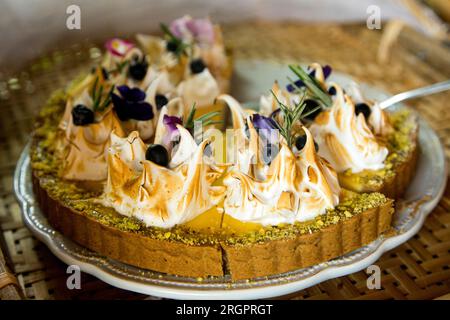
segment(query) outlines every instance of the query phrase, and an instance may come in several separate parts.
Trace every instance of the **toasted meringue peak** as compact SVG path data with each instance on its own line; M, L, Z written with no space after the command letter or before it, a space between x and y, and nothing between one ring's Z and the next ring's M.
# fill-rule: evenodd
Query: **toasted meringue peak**
M269 117L273 112L279 108L277 99L282 103L288 107L292 107L301 100L298 94L291 93L284 89L280 87L278 82L276 80L272 87L272 91L266 95L262 95L260 98L259 107L259 112L263 115ZM274 93L277 98L276 100L273 95Z
M190 132L180 125L176 125L179 133L179 142L172 151L172 156L169 165L170 168L174 168L180 166L178 165L185 164L189 160L190 160L192 156L197 148L197 145L192 136Z
M315 153L314 144L311 134L304 128L308 138L307 143L302 151L296 156L282 138L280 142L280 151L270 165L265 179L261 180L253 177L238 170L232 170L225 176L224 183L227 187L227 193L224 204L224 212L241 221L259 223L265 225L276 225L282 223L293 223L297 221L304 221L312 219L318 215L325 213L328 208L332 208L338 204L340 190L335 172Z
M202 46L201 57L204 61L217 81L219 87L221 92L229 92L229 80L232 70L229 60L226 53L221 29L219 25L214 25L214 42L209 47Z
M371 113L368 120L370 126L375 134L376 135L385 137L393 132L393 128L388 116L384 110L380 108L379 104L377 103L376 103L371 106Z
M367 124L363 114L356 115L353 101L343 91L338 85L332 84L336 89L336 93L332 107L328 110L321 113L315 120L310 129L319 146L319 154L331 163L338 173L349 169L356 173L366 169L373 170L382 169L388 152L387 148L379 143Z
M227 159L234 164L238 171L256 177L263 177L268 168L268 166L264 163L262 153L263 142L261 140L258 133L253 125L250 112L242 108L239 102L229 95L220 95L217 99L225 102L228 106L231 112L234 136L232 141L227 141Z
M103 204L114 207L121 214L135 217L141 220L148 226L154 226L164 228L169 228L175 225L187 222L216 205L223 199L225 192L225 186L212 186L224 172L225 166L215 166L210 158L204 157L203 152L209 141L205 140L199 145L190 145L194 148L190 154L173 169L165 168L145 159L145 145L139 137L137 132L133 132L126 138L119 138L113 134L111 138L112 144L108 154L108 178L103 196L101 200ZM186 134L190 134L184 128L179 127L181 137L189 140Z
M185 109L189 110L195 102L197 108L207 107L213 105L215 100L218 95L219 97L220 91L217 82L209 71L206 67L201 73L195 74L190 75L185 79L178 85L177 90L178 95L182 98L185 104Z
M323 70L322 65L318 63L311 63L308 67L309 70L314 70L314 76L315 80L319 83L325 88L325 83L326 79Z
M247 115L246 111L242 108L239 102L231 96L226 94L223 94L219 96L218 95L217 100L219 100L224 101L228 106L231 112L232 118L232 124L234 129L238 129L243 130L245 129L245 120L243 119L246 119Z
M378 103L374 103L365 99L359 86L356 82L351 82L347 90L348 94L356 104L361 103L366 103L371 109L371 113L368 120L368 123L372 130L375 135L384 137L392 133L393 129L392 125L389 120L387 113L379 107Z
M61 176L66 179L73 180L87 180L94 181L105 180L107 176L106 151L109 146L111 132L113 131L119 136L125 136L119 120L110 107L98 122L85 126L77 126L73 125L71 113L69 116L69 120L62 138L63 152L63 166L61 170Z

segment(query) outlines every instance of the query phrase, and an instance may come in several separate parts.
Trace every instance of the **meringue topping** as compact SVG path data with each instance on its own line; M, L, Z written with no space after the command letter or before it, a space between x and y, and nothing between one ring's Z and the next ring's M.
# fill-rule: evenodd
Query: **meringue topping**
M366 103L371 109L370 115L368 119L368 123L375 135L384 137L392 133L393 129L392 125L389 120L387 113L379 107L378 103L374 103L365 99L360 88L358 84L354 82L351 82L347 90L347 94L351 97L355 104L362 103Z
M191 135L181 126L177 126L182 140L191 140L186 142L180 141L178 150L174 150L173 159L178 159L178 165L172 169L159 166L145 159L145 145L139 137L138 132L133 132L126 138L120 138L112 134L111 138L112 144L108 154L108 178L103 198L101 200L105 205L114 207L120 213L127 216L133 216L141 220L148 226L167 228L189 221L216 205L222 200L225 192L225 187L213 185L223 173L225 167L213 164L211 160L203 155L204 150L209 141L205 140L200 145L196 145Z
M63 151L63 166L61 170L61 176L66 179L72 180L91 181L98 181L106 179L107 168L105 154L110 142L110 136L113 131L120 136L125 136L119 120L110 107L101 117L98 122L84 126L75 126L72 122L72 115L69 115L69 120L62 139Z
M349 169L354 173L360 172L365 169L374 170L382 169L389 150L379 142L367 124L363 114L356 115L353 101L343 91L337 84L332 84L336 90L336 94L333 100L333 104L330 109L319 114L310 128L310 130L319 146L319 154L331 163L334 169L338 172L342 172Z
M227 136L227 160L234 164L235 168L240 172L247 174L252 174L259 177L262 177L267 169L267 165L263 161L261 146L262 146L259 136L251 121L249 112L243 109L237 100L228 95L220 95L217 99L225 102L231 111L234 136Z
M273 112L279 108L278 103L272 93L261 96L259 105L261 113L266 116L270 116ZM281 88L280 87L277 81L275 81L272 87L272 90L280 102L288 106L292 105L294 99L294 95L290 94L288 91Z
M303 128L307 136L307 142L304 148L296 156L282 138L280 144L280 151L270 165L265 179L261 180L237 170L230 171L224 178L224 183L227 187L227 193L224 204L224 212L236 219L246 222L258 223L264 225L275 225L283 223L293 223L297 221L306 221L324 213L338 204L340 189L336 174L329 164L318 156L315 152L314 143L311 135L307 129Z
M196 107L199 108L210 106L214 104L214 100L220 93L220 91L217 82L206 67L203 71L197 74L193 74L189 76L178 85L177 90L178 94L184 101L186 110L190 110L190 109L195 102Z

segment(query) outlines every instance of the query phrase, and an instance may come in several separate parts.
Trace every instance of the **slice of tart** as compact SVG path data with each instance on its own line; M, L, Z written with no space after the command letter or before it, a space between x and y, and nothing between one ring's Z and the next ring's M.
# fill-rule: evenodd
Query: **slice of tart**
M305 101L307 114L305 121L318 145L319 154L330 162L333 168L338 172L339 182L343 187L356 192L381 192L392 198L400 198L405 191L414 174L418 155L418 125L415 116L407 111L387 112L379 107L377 103L364 99L359 89L354 83L345 91L338 84L326 81L332 70L329 66L322 67L318 64L312 64L305 73L300 67L290 66L301 79L288 84L286 91L275 84L272 90L281 101L289 101L294 104L301 95ZM260 103L261 109L265 114L276 113L278 105L272 95L262 97Z

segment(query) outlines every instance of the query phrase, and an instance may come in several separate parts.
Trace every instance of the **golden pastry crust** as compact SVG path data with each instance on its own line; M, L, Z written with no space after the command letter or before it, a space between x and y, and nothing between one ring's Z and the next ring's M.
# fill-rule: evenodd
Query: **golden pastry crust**
M391 228L392 215L394 211L392 207L392 199L378 208L367 210L348 219L321 229L316 232L299 235L295 237L282 240L275 240L259 243L244 245L232 245L222 244L226 258L227 264L233 280L253 278L286 272L310 266L330 260L368 244L376 239L382 234L389 232Z
M327 261L352 251L371 242L390 231L393 208L393 201L389 200L377 208L367 210L350 218L328 226L312 233L298 234L290 238L243 244L231 244L223 240L217 243L199 245L161 239L154 239L141 234L122 230L113 226L107 226L81 212L69 208L59 201L52 198L41 185L38 177L33 174L33 187L42 211L47 215L50 224L70 239L98 253L131 265L155 271L189 277L221 276L228 272L233 280L250 279L294 270Z

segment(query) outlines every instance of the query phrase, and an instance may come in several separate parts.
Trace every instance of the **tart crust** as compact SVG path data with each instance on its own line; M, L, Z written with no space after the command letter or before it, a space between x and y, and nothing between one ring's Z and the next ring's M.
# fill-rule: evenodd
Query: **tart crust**
M230 244L222 240L215 244L201 245L151 238L141 234L121 230L113 226L107 226L79 211L69 208L59 201L53 199L41 185L38 177L33 173L33 188L43 212L47 215L50 224L70 239L100 254L134 266L155 271L182 276L195 277L221 276L229 273L232 280L250 279L290 271L309 266L332 259L352 251L373 241L381 235L391 232L391 221L393 213L393 200L389 200L380 206L366 211L311 233L300 234L284 239L242 244Z

